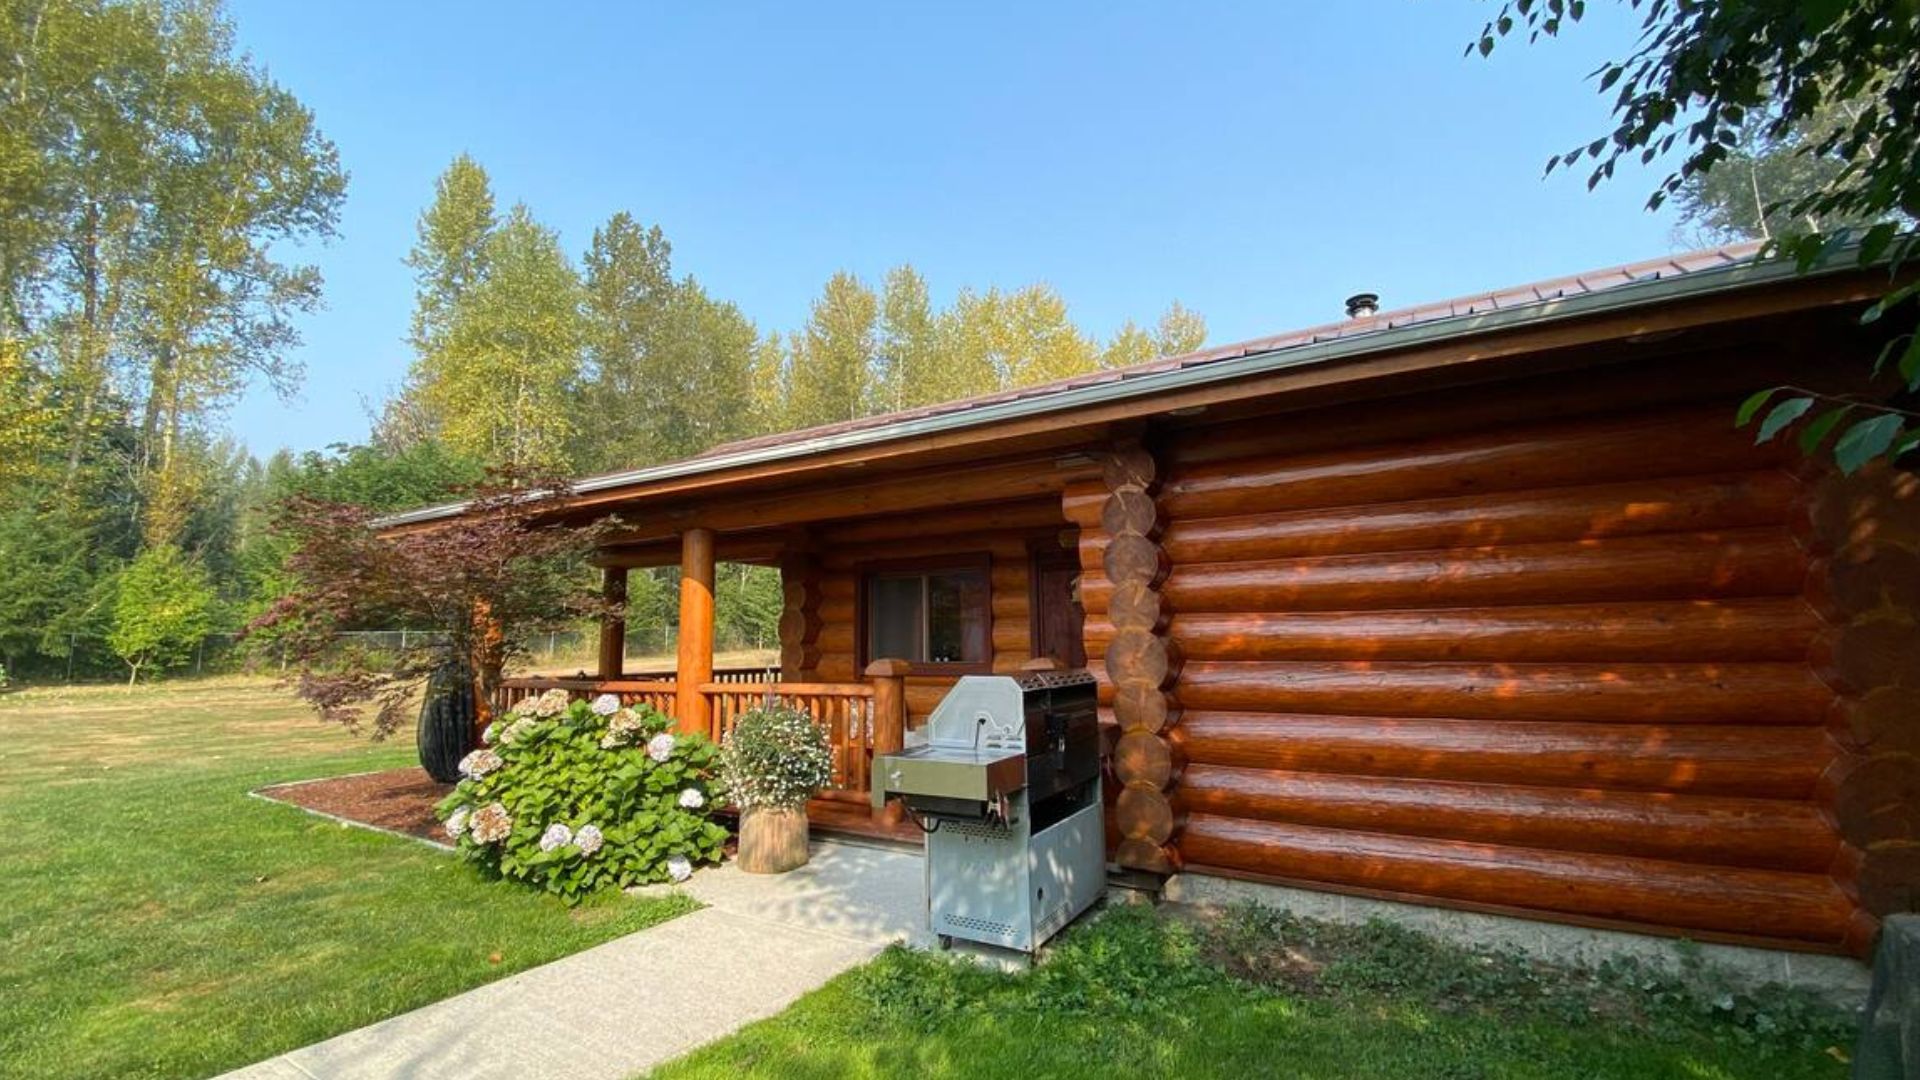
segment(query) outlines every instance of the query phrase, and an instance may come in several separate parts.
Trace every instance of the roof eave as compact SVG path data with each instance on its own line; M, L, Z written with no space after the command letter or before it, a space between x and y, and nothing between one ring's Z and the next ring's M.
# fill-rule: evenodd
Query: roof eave
M587 478L572 484L574 494L585 494L774 463L850 449L1058 413L1300 367L1330 364L1386 350L1425 346L1519 327L1576 319L1788 281L1861 269L1854 247L1834 251L1817 266L1802 273L1788 260L1757 261L1611 287L1605 290L1494 311L1440 319L1144 374L875 427ZM384 516L373 522L375 528L388 529L457 517L472 504L462 501Z

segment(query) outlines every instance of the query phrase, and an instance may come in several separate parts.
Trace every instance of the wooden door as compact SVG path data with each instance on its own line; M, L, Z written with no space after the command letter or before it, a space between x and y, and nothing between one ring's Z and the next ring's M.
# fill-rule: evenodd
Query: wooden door
M1083 636L1084 612L1079 596L1080 568L1077 553L1071 550L1057 549L1034 553L1031 574L1032 656L1052 658L1071 668L1083 668L1087 660Z

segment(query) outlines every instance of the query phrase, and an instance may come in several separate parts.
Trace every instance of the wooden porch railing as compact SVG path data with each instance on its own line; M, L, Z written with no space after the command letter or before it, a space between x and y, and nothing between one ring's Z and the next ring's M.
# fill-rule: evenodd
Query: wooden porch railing
M743 683L712 682L700 687L710 703L711 736L718 743L730 733L739 716L770 701L809 714L826 731L833 761L831 789L864 793L869 790L870 761L873 750L873 718L874 688L869 684Z
M826 731L834 762L831 789L822 796L842 802L866 804L873 754L897 751L903 747L906 715L904 685L907 663L882 659L869 666L865 683L789 683L767 678L768 668L740 668L714 672L716 677L694 687L707 704L707 735L718 742L725 738L741 715L770 700L809 714ZM605 693L617 694L623 705L646 704L673 716L681 687L676 678L648 673L622 679L519 677L502 680L495 708L501 713L552 688L562 689L578 700Z
M502 679L496 712L504 713L523 701L555 688L567 690L572 697L579 699L589 698L602 693L615 693L624 705L646 704L671 715L677 695L677 683L671 678L642 677L605 680L586 678L519 677Z

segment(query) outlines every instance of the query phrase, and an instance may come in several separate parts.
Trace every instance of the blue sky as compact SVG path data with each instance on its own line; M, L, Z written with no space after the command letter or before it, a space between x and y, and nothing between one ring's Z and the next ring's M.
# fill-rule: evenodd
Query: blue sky
M412 290L403 259L436 175L462 150L487 166L503 206L522 200L578 254L599 222L623 208L667 231L676 262L767 330L799 327L825 278L846 268L876 283L888 267L909 260L925 273L938 301L960 287L1050 282L1066 297L1079 324L1103 336L1130 316L1147 323L1175 298L1207 316L1214 343L1253 337L1338 317L1341 298L1364 288L1396 306L1658 255L1673 248L1671 219L1641 209L1654 175L1628 172L1590 194L1579 176L1540 177L1544 157L1606 130L1606 111L1586 74L1632 45L1633 27L1616 5L1597 5L1569 39L1467 60L1461 50L1496 7L1472 0L1353 0L1262 4L603 4L533 5L232 0L239 45L312 108L352 174L339 240L306 253L326 274L327 309L301 320L306 383L292 403L256 387L230 415L233 431L258 454L365 438L366 412L404 378Z

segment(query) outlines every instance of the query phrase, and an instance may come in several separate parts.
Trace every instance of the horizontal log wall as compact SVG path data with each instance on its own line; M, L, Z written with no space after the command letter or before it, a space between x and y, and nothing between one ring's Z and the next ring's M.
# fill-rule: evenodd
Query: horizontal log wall
M1057 497L983 504L933 512L856 519L817 526L809 536L810 555L793 563L806 574L804 587L789 586L789 615L782 621L806 639L807 678L832 682L858 679L859 583L865 564L981 554L989 556L992 670L1002 673L1017 672L1031 657L1030 567L1033 544L1057 544L1065 523ZM909 726L922 725L958 676L912 675L905 679Z
M1155 505L1164 577L1150 597L1110 581L1113 491L1098 481L1075 483L1062 499L1080 534L1089 654L1110 710L1124 691L1109 674L1116 623L1158 620L1173 668L1169 699L1123 703L1161 749L1136 745L1135 773L1172 782L1169 820L1118 821L1122 835L1168 836L1172 864L1377 895L1828 951L1861 951L1875 928L1861 895L1888 909L1920 840L1913 812L1891 810L1891 791L1911 791L1912 734L1886 735L1912 714L1912 623L1890 614L1894 590L1920 586L1900 551L1879 540L1878 570L1826 557L1807 523L1816 486L1780 447L1755 448L1718 401L1495 427L1481 419L1452 428L1423 415L1417 439L1303 439L1281 418L1190 430L1163 440ZM1851 745L1841 735L1856 728L1879 733ZM1506 416L1537 416L1516 402Z

